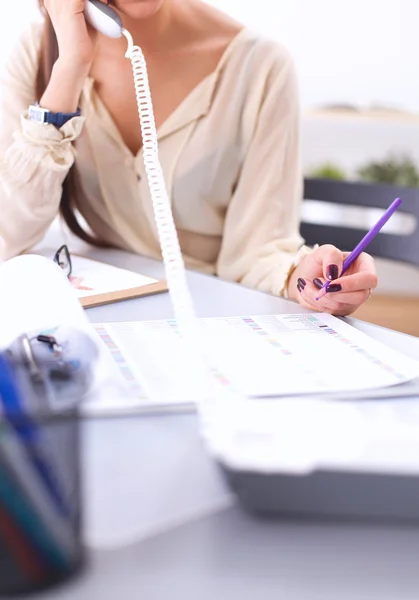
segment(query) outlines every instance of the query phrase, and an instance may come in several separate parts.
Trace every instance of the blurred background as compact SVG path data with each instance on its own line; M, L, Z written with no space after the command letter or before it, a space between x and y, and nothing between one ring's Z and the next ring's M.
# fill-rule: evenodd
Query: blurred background
M419 19L419 5L416 0L353 0L347 3L330 0L207 0L213 5L225 11L265 35L285 45L293 55L299 76L302 110L302 128L301 135L304 175L343 181L362 181L419 188L419 37L416 32ZM378 259L379 287L370 300L357 314L360 318L419 336L419 268L393 261ZM308 221L353 224L364 222L371 226L378 216L356 210L332 209L326 205L304 202L303 215ZM394 218L391 225L402 229L407 225L403 219ZM395 198L390 196L388 204Z
M419 188L419 37L416 32L419 19L419 5L416 0L353 0L347 3L323 0L206 0L211 4L225 11L262 34L282 43L290 50L294 58L299 76L302 110L302 155L305 175L344 181L360 180ZM378 260L380 284L376 293L360 312L359 316L367 320L419 335L419 269L398 263ZM4 61L17 39L31 20L39 19L36 0L20 0L7 5L7 19L0 20L0 60ZM330 208L304 204L305 216L328 221L330 217ZM350 218L355 222L366 217L353 213Z
M373 161L383 161L391 155L400 160L404 157L416 162L419 169L419 37L416 32L419 19L419 4L414 0L353 0L347 3L325 0L209 0L209 3L225 11L265 35L284 44L292 53L298 70L303 112L303 155L305 171L310 172L329 165L348 177L353 177Z

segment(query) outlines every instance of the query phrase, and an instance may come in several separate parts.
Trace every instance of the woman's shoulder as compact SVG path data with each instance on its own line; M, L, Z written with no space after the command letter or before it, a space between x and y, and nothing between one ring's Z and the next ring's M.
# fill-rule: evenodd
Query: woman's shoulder
M242 71L247 72L249 76L257 72L258 73L267 76L271 73L277 73L285 69L294 68L294 62L290 51L282 43L264 36L256 32L249 28L244 27L232 42L231 48L226 65L229 63L234 70L238 68Z
M235 97L237 102L258 108L269 93L279 94L286 93L297 101L298 95L298 82L293 59L288 49L281 43L263 36L245 27L232 41L226 53L220 66L218 91L220 96Z
M197 22L205 25L205 35L210 38L225 39L230 40L220 66L225 66L229 63L234 65L245 64L246 68L258 64L262 69L279 68L292 62L291 56L284 45L259 33L226 13L206 3L200 3L195 5L198 14L196 20Z

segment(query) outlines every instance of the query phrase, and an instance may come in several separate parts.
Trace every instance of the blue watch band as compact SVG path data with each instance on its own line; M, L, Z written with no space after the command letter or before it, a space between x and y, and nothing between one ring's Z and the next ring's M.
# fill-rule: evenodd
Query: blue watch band
M67 122L73 118L81 115L81 111L79 109L74 113L64 113L60 112L56 113L50 112L47 115L47 122L52 124L59 128L63 126Z
M81 116L81 110L79 109L73 113L64 113L60 112L56 113L40 107L38 101L36 104L29 107L28 116L29 120L35 121L46 124L51 124L60 129L64 124L70 120L75 117Z

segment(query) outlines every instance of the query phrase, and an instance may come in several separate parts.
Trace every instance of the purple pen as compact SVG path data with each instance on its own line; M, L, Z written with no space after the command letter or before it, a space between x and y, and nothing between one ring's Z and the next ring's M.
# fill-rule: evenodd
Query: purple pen
M358 244L348 257L344 260L342 270L340 277L345 273L352 264L366 248L380 231L387 222L402 203L401 199L397 197L377 222ZM323 294L320 295L315 299L318 300L326 294L329 286L332 282L327 280L320 290L321 293L324 289L325 290Z

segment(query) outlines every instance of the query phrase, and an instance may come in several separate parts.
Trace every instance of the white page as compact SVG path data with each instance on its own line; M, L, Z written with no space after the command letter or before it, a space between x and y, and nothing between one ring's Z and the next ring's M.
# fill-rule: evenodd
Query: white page
M359 391L390 386L406 382L419 376L419 363L379 343L342 321L327 314L281 315L201 319L202 333L209 358L218 379L224 385L250 397L279 396L294 394ZM114 358L141 404L154 403L170 404L193 402L192 389L189 383L189 366L185 361L185 353L174 320L162 321L117 323L95 326L112 350Z
M322 466L331 469L337 468L369 472L393 473L419 476L419 402L411 399L400 399L393 402L366 401L356 404L356 410L359 414L364 432L362 448L346 465L341 463L336 455L331 452L322 462Z
M72 255L71 259L72 263L72 273L70 279L72 285L76 292L78 298L90 297L95 295L132 289L152 284L157 282L157 280L123 269L76 255Z
M46 329L62 324L82 328L88 327L88 322L86 316L71 287L65 274L53 261L43 257L34 255L24 255L12 259L0 265L0 348L7 346L17 337L25 332Z
M0 264L0 350L10 345L16 338L24 333L37 332L53 329L59 325L78 329L91 336L96 337L83 309L62 269L51 260L37 255L23 255ZM126 393L128 402L131 388L125 387L125 381L103 347L99 344L100 354L90 395L92 401L100 395L104 402L110 396L112 400Z

